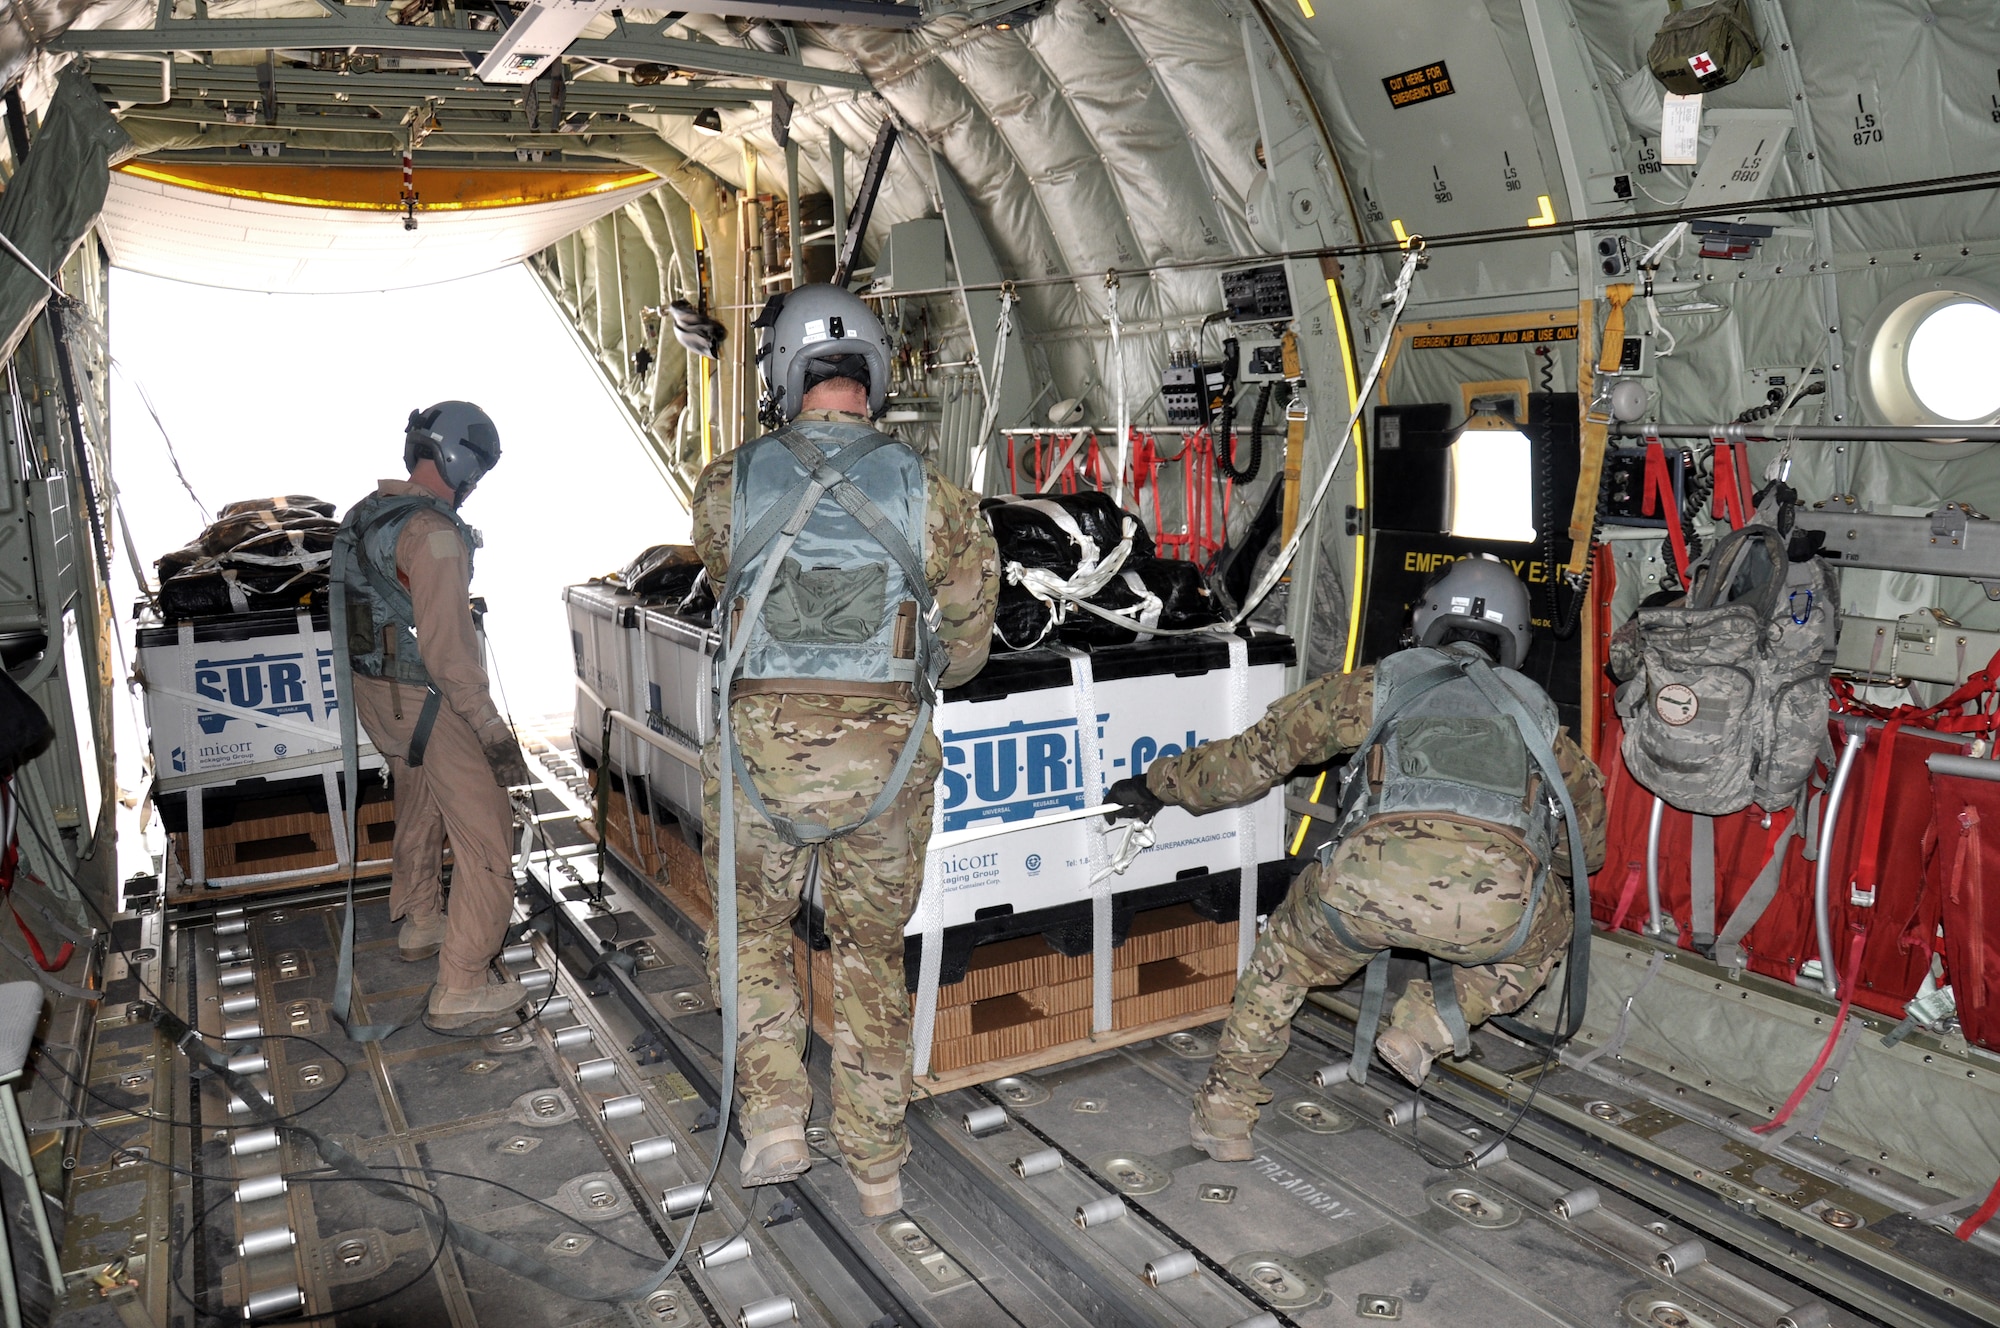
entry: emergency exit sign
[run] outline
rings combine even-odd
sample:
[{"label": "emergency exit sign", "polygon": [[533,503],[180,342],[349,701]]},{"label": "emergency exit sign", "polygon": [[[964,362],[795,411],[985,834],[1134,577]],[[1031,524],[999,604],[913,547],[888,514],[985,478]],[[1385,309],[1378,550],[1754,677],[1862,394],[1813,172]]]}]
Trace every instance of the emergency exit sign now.
[{"label": "emergency exit sign", "polygon": [[1393,106],[1399,109],[1444,96],[1451,95],[1456,91],[1444,62],[1437,62],[1384,78],[1382,81]]}]

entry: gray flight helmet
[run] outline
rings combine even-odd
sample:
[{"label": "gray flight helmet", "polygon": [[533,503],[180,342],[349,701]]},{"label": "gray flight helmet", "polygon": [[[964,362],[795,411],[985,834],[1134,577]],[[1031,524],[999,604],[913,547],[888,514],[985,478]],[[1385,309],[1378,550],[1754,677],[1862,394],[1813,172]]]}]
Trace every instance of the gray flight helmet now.
[{"label": "gray flight helmet", "polygon": [[1412,616],[1411,635],[1418,646],[1434,647],[1450,641],[1477,638],[1487,645],[1501,667],[1519,668],[1527,653],[1532,628],[1529,591],[1504,562],[1489,554],[1476,554],[1458,560],[1425,590]]},{"label": "gray flight helmet", "polygon": [[863,382],[867,386],[868,414],[879,415],[886,399],[891,363],[890,339],[881,321],[857,295],[839,286],[819,282],[773,296],[756,321],[762,335],[758,355],[765,390],[761,413],[768,422],[789,422],[799,414],[805,394],[819,382],[838,377]]},{"label": "gray flight helmet", "polygon": [[456,400],[440,402],[424,410],[410,412],[403,446],[406,469],[413,471],[419,462],[427,457],[433,460],[442,478],[451,486],[461,503],[474,485],[500,462],[501,442],[491,418],[478,405]]}]

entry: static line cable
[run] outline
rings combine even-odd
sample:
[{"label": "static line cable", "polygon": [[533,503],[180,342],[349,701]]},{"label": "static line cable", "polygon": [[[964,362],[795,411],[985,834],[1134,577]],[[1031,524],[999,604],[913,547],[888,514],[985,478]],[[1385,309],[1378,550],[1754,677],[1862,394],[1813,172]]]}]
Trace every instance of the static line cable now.
[{"label": "static line cable", "polygon": [[[1432,250],[1485,244],[1543,239],[1591,231],[1624,230],[1703,219],[1730,219],[1744,214],[1745,204],[1738,202],[1687,208],[1675,206],[1649,211],[1575,219],[1532,228],[1513,226],[1489,228],[1422,237]],[[2000,171],[1988,171],[1916,182],[1818,191],[1757,201],[1750,210],[1783,213],[1812,212],[2000,189]],[[1166,262],[1126,271],[1132,276],[1209,270],[1301,260],[1397,255],[1408,247],[1397,241],[1380,241]],[[862,293],[864,298],[910,298],[999,289],[1000,281],[923,289]],[[1015,287],[1077,286],[1080,276],[1072,274],[1014,279]],[[1111,282],[1120,274],[1114,269],[1106,279]]]},{"label": "static line cable", "polygon": [[212,521],[209,510],[196,493],[185,474],[172,438],[143,383],[112,352],[107,330],[79,304],[72,302],[64,307],[66,326],[86,333],[114,372],[122,376],[138,395],[165,443],[170,462],[181,485],[201,515],[205,525]]},{"label": "static line cable", "polygon": [[69,297],[64,290],[18,248],[4,233],[0,231],[0,245],[32,274],[46,285],[58,300],[67,301]]}]

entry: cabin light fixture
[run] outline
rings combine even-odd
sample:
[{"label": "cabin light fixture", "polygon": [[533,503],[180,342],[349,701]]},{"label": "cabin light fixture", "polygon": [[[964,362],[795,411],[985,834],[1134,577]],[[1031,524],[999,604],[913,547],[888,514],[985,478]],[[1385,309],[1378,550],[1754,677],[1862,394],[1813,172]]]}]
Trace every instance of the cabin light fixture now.
[{"label": "cabin light fixture", "polygon": [[1522,543],[1536,539],[1532,472],[1533,446],[1510,412],[1503,414],[1499,403],[1475,399],[1473,414],[1455,434],[1448,450],[1447,487],[1447,533],[1456,538]]},{"label": "cabin light fixture", "polygon": [[719,136],[722,132],[722,125],[719,111],[712,106],[698,111],[693,118],[692,125],[697,132],[710,137]]},{"label": "cabin light fixture", "polygon": [[1298,0],[1300,7],[1305,18],[1310,19],[1316,17],[1312,0]]}]

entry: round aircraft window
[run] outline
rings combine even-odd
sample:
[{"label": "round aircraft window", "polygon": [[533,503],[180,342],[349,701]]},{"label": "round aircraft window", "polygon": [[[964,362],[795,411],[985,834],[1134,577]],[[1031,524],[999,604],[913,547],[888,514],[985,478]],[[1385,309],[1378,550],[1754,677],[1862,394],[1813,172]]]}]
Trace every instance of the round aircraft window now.
[{"label": "round aircraft window", "polygon": [[1906,356],[1906,367],[1910,388],[1917,401],[1943,419],[1962,422],[1982,421],[2000,411],[2000,376],[1993,371],[2000,362],[2000,310],[1976,300],[1962,299],[1941,305],[1925,315],[1912,332]]},{"label": "round aircraft window", "polygon": [[[1923,426],[1986,425],[2000,418],[2000,375],[1993,371],[2000,357],[2000,301],[1985,292],[1956,285],[1928,284],[1893,295],[1869,322],[1865,391],[1877,419],[1885,424]],[[1949,440],[1949,432],[1941,432],[1939,441]]]}]

